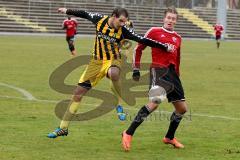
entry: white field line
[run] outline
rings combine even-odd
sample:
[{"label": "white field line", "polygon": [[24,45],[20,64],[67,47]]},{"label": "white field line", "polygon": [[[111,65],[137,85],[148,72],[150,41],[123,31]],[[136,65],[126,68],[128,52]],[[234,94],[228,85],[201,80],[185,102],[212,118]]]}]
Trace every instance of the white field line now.
[{"label": "white field line", "polygon": [[[11,99],[18,99],[28,101],[34,102],[49,103],[53,103],[55,104],[61,101],[62,100],[42,100],[38,99],[30,100],[26,98],[19,97],[9,96],[0,95],[0,98]],[[231,120],[240,121],[240,118],[229,117],[225,116],[212,115],[202,114],[191,113],[191,116],[204,117],[218,119]],[[155,112],[154,110],[154,113],[171,114],[172,114],[172,112],[166,111],[160,111],[156,110]],[[90,106],[96,106],[97,108],[98,104],[96,104],[84,103],[84,104],[81,105]],[[137,111],[140,110],[136,108],[124,107],[124,109],[129,110],[133,110]],[[190,115],[185,115],[188,116]]]},{"label": "white field line", "polygon": [[0,86],[2,86],[10,88],[19,92],[20,93],[25,97],[26,97],[27,100],[36,100],[36,99],[32,94],[25,90],[21,88],[15,87],[15,86],[3,83],[0,82]]}]

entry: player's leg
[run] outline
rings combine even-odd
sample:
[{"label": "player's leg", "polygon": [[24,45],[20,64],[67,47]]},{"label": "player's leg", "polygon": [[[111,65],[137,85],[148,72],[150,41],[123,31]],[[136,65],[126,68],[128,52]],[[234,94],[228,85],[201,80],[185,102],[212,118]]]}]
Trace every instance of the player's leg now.
[{"label": "player's leg", "polygon": [[62,136],[67,135],[68,131],[67,129],[71,120],[76,112],[77,112],[80,102],[82,98],[92,87],[96,85],[101,78],[98,79],[99,75],[101,71],[102,63],[98,61],[93,60],[92,59],[82,75],[79,81],[78,86],[75,90],[73,94],[72,100],[69,105],[67,111],[66,111],[62,121],[61,122],[60,127],[58,128],[53,132],[48,135],[49,138],[55,138],[59,136]]},{"label": "player's leg", "polygon": [[163,139],[163,142],[166,144],[171,144],[177,148],[184,148],[184,146],[179,142],[177,140],[174,136],[177,129],[181,121],[184,114],[187,110],[187,106],[185,101],[184,92],[181,82],[173,67],[170,67],[169,73],[169,77],[171,77],[170,81],[174,86],[174,90],[167,94],[168,101],[172,103],[174,105],[175,109],[175,110],[172,114],[170,119],[170,123],[169,128],[166,135]]},{"label": "player's leg", "polygon": [[71,103],[69,105],[68,111],[66,112],[62,121],[60,125],[60,128],[65,129],[67,129],[72,118],[77,111],[82,98],[91,88],[97,84],[100,79],[95,78],[100,76],[97,76],[100,74],[101,70],[102,69],[98,69],[103,65],[97,61],[91,60],[88,66],[85,70],[80,79],[77,87],[74,92]]},{"label": "player's leg", "polygon": [[137,128],[142,124],[146,117],[150,114],[155,110],[156,110],[159,104],[166,99],[166,91],[163,87],[157,86],[152,86],[152,87],[149,91],[149,100],[150,100],[148,104],[143,106],[138,112],[136,116],[131,124],[127,130],[123,132],[122,137],[122,145],[125,151],[129,151],[130,150],[132,137],[134,134]]},{"label": "player's leg", "polygon": [[63,129],[68,129],[70,121],[71,121],[75,114],[76,114],[79,107],[79,105],[83,96],[87,93],[90,88],[83,87],[81,86],[77,86],[77,87],[74,91],[74,92],[71,102],[69,104],[67,111],[66,111],[60,124],[60,128]]},{"label": "player's leg", "polygon": [[216,36],[216,40],[217,48],[221,47],[220,46],[220,40],[221,36],[217,35]]},{"label": "player's leg", "polygon": [[54,132],[48,134],[48,137],[51,138],[55,138],[59,136],[67,136],[68,134],[68,130],[69,124],[72,119],[75,115],[79,107],[79,105],[83,96],[88,92],[89,88],[83,87],[78,85],[74,91],[74,93],[71,102],[70,102],[68,107],[64,115],[59,127],[53,131]]},{"label": "player's leg", "polygon": [[156,109],[157,109],[158,106],[159,105],[154,102],[149,102],[148,104],[143,106],[138,112],[136,116],[127,130],[123,131],[122,136],[122,146],[125,151],[129,151],[131,147],[131,144],[132,138],[137,128],[142,124],[145,119],[150,114]]},{"label": "player's leg", "polygon": [[221,41],[217,40],[217,48],[221,47],[220,46],[220,42]]},{"label": "player's leg", "polygon": [[126,132],[127,134],[132,135],[133,135],[136,129],[144,120],[147,116],[155,110],[156,110],[159,104],[166,99],[166,91],[163,87],[156,85],[151,87],[148,94],[149,94],[149,100],[148,104],[144,105],[139,111],[137,115],[132,123]]},{"label": "player's leg", "polygon": [[74,41],[75,37],[73,36],[71,37],[67,37],[68,46],[70,51],[71,51],[71,53],[73,56],[76,55],[76,49],[75,51]]},{"label": "player's leg", "polygon": [[162,77],[162,75],[166,75],[168,70],[164,68],[157,69],[153,68],[150,71],[150,85],[149,96],[149,100],[148,104],[143,106],[138,112],[136,117],[135,117],[133,121],[127,130],[123,132],[122,137],[122,145],[125,151],[129,151],[130,149],[131,141],[132,137],[136,130],[142,123],[147,116],[153,112],[157,108],[160,103],[166,99],[167,90],[170,90],[171,88],[171,84],[169,84],[164,81],[160,81],[160,77]]},{"label": "player's leg", "polygon": [[187,110],[187,105],[185,101],[176,101],[171,103],[175,106],[175,110],[172,114],[170,119],[170,123],[169,128],[166,135],[163,139],[163,142],[166,144],[170,144],[174,146],[176,148],[184,148],[184,144],[183,146],[175,137],[175,133],[181,121],[183,116]]},{"label": "player's leg", "polygon": [[107,76],[111,81],[112,83],[111,88],[115,94],[116,94],[120,101],[121,99],[121,95],[122,93],[121,88],[120,75],[120,71],[119,67],[115,66],[112,66],[108,69]]},{"label": "player's leg", "polygon": [[129,127],[126,131],[127,134],[133,136],[138,126],[140,126],[140,125],[148,115],[154,111],[156,109],[157,109],[158,106],[159,105],[154,102],[149,102],[149,103],[143,106],[138,112],[136,116],[133,121]]},{"label": "player's leg", "polygon": [[118,100],[118,105],[116,109],[117,111],[118,117],[120,120],[124,120],[126,119],[126,115],[123,110],[122,103],[123,103],[122,96],[122,92],[120,76],[120,68],[117,66],[113,65],[111,66],[110,66],[107,72],[107,76],[111,81],[111,89],[116,96],[117,96]]},{"label": "player's leg", "polygon": [[122,146],[125,151],[129,151],[131,147],[131,144],[132,138],[137,128],[142,124],[146,117],[158,107],[158,104],[156,104],[153,102],[149,102],[148,104],[143,106],[138,112],[136,116],[127,130],[123,131],[122,136]]}]

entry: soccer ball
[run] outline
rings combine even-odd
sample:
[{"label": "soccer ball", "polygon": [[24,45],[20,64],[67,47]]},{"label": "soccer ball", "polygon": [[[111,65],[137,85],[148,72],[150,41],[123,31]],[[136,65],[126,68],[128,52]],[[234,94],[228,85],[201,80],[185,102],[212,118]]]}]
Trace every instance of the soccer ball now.
[{"label": "soccer ball", "polygon": [[153,85],[149,91],[149,100],[152,102],[159,104],[164,101],[167,97],[166,98],[167,94],[166,91],[163,87],[156,85],[154,87]]}]

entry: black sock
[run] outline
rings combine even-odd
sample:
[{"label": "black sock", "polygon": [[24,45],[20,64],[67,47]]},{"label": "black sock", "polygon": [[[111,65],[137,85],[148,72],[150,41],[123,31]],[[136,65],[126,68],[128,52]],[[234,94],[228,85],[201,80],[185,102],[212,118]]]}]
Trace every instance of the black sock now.
[{"label": "black sock", "polygon": [[176,129],[177,129],[179,124],[182,119],[182,116],[184,115],[177,113],[173,112],[170,119],[170,123],[168,131],[165,137],[171,139],[171,141],[174,137],[174,133],[175,135]]},{"label": "black sock", "polygon": [[128,135],[133,135],[136,129],[144,120],[150,113],[149,109],[145,106],[143,106],[139,111],[137,115],[134,119],[132,123],[126,132]]}]

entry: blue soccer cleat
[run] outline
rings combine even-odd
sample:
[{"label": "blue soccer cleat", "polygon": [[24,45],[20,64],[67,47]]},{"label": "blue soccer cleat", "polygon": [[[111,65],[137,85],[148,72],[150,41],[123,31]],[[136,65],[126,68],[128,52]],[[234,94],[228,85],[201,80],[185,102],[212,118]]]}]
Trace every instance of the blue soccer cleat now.
[{"label": "blue soccer cleat", "polygon": [[123,111],[123,107],[120,105],[118,105],[116,109],[118,116],[119,120],[123,121],[126,120],[126,115]]},{"label": "blue soccer cleat", "polygon": [[68,129],[62,129],[59,127],[56,129],[51,133],[49,133],[47,137],[50,138],[57,138],[59,136],[67,136],[68,134]]}]

